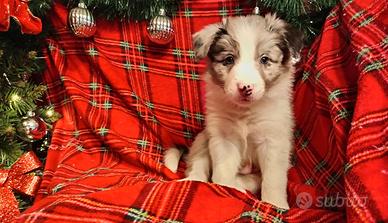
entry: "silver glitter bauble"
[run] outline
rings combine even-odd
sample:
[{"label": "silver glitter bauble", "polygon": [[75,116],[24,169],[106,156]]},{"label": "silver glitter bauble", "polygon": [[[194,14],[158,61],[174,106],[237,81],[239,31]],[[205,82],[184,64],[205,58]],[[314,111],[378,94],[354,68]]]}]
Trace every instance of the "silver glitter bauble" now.
[{"label": "silver glitter bauble", "polygon": [[71,29],[76,36],[81,37],[90,37],[94,35],[96,31],[96,24],[93,16],[91,12],[87,9],[86,5],[82,2],[80,2],[77,7],[70,10],[69,15],[69,22]]},{"label": "silver glitter bauble", "polygon": [[35,116],[35,112],[30,111],[28,113],[27,111],[27,116],[23,117],[20,123],[17,128],[18,136],[22,138],[23,140],[32,142],[38,140],[42,139],[47,133],[47,126],[45,122],[44,122],[42,118]]},{"label": "silver glitter bauble", "polygon": [[148,25],[147,30],[148,35],[151,41],[156,43],[159,44],[166,44],[168,43],[173,39],[174,35],[174,31],[172,21],[167,15],[166,17],[166,12],[163,8],[159,10],[159,15],[151,19]]}]

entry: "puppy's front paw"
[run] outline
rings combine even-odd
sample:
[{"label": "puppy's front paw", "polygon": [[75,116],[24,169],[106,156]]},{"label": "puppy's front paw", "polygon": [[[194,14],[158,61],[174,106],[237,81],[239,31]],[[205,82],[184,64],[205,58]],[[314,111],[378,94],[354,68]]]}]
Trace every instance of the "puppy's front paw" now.
[{"label": "puppy's front paw", "polygon": [[193,181],[208,182],[208,178],[205,176],[196,175],[192,174],[190,174],[185,178],[178,180],[181,181]]},{"label": "puppy's front paw", "polygon": [[216,183],[213,179],[213,182],[218,184],[224,186],[228,187],[233,188],[243,193],[246,193],[246,189],[244,188],[242,184],[241,184],[237,181],[232,182],[228,182],[222,181],[223,182],[217,181]]},{"label": "puppy's front paw", "polygon": [[289,208],[289,206],[286,198],[280,197],[264,197],[266,198],[262,198],[262,201],[269,203],[280,208],[288,210]]},{"label": "puppy's front paw", "polygon": [[261,200],[272,204],[280,208],[289,210],[289,206],[287,200],[287,181],[283,179],[287,179],[286,176],[282,178],[266,178],[264,177],[262,182],[261,189]]},{"label": "puppy's front paw", "polygon": [[166,150],[163,157],[165,166],[169,169],[174,173],[177,173],[180,157],[182,156],[182,151],[179,150],[179,149],[172,147],[174,148],[168,148],[170,149]]},{"label": "puppy's front paw", "polygon": [[207,182],[207,181],[202,179],[196,178],[191,178],[185,177],[187,178],[180,179],[177,181],[196,181],[203,182]]}]

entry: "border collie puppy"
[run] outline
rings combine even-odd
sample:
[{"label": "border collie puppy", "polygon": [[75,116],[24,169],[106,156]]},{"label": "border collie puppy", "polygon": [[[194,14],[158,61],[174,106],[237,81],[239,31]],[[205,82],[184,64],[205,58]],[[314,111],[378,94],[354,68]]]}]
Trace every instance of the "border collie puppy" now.
[{"label": "border collie puppy", "polygon": [[[205,74],[206,92],[206,128],[197,136],[190,149],[186,159],[188,166],[185,180],[209,181],[243,191],[248,190],[254,192],[261,188],[261,199],[281,208],[288,209],[287,196],[287,173],[290,166],[290,155],[293,143],[292,129],[294,125],[292,109],[292,89],[295,59],[299,57],[299,53],[303,42],[301,34],[284,21],[272,14],[268,14],[264,17],[255,15],[226,18],[223,22],[207,26],[193,35],[193,40],[197,58],[208,57],[208,68]],[[181,153],[177,149],[169,149],[165,155],[165,165],[175,172]]]}]

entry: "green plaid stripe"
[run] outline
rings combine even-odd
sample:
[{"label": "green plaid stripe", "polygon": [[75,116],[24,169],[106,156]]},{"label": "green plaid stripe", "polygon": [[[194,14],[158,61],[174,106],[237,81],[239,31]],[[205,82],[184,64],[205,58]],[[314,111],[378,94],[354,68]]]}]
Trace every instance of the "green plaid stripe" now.
[{"label": "green plaid stripe", "polygon": [[109,130],[109,129],[104,127],[100,127],[98,130],[99,135],[104,136],[106,136],[108,134]]},{"label": "green plaid stripe", "polygon": [[145,50],[145,46],[141,44],[136,44],[136,49],[140,52],[144,52]]},{"label": "green plaid stripe", "polygon": [[381,46],[384,47],[386,47],[388,44],[388,34],[381,42]]},{"label": "green plaid stripe", "polygon": [[350,113],[347,109],[344,108],[342,109],[337,112],[337,116],[335,118],[336,121],[339,121],[340,120],[349,118],[351,114]]},{"label": "green plaid stripe", "polygon": [[95,82],[93,82],[89,84],[89,88],[90,88],[94,91],[98,89],[98,86],[99,84]]},{"label": "green plaid stripe", "polygon": [[201,122],[205,120],[204,115],[200,113],[195,113],[195,119],[199,122]]},{"label": "green plaid stripe", "polygon": [[376,61],[374,62],[373,62],[369,64],[368,64],[364,67],[363,72],[368,72],[376,70],[380,70],[384,69],[385,66],[384,65],[381,61]]},{"label": "green plaid stripe", "polygon": [[356,58],[356,61],[359,62],[360,60],[364,55],[369,53],[370,52],[370,48],[366,47],[365,47],[361,49],[361,52],[360,50]]},{"label": "green plaid stripe", "polygon": [[306,149],[307,149],[309,144],[309,140],[305,139],[301,144],[301,149],[305,150]]},{"label": "green plaid stripe", "polygon": [[329,94],[328,98],[329,102],[332,102],[334,100],[338,100],[338,98],[342,93],[343,92],[339,89],[335,89],[337,90],[334,90]]},{"label": "green plaid stripe", "polygon": [[307,80],[310,75],[310,73],[306,71],[304,72],[303,73],[302,81],[303,81]]},{"label": "green plaid stripe", "polygon": [[104,89],[108,92],[110,92],[112,89],[109,85],[105,84],[104,85]]},{"label": "green plaid stripe", "polygon": [[373,16],[368,16],[368,17],[360,22],[359,27],[363,27],[369,24],[374,20]]},{"label": "green plaid stripe", "polygon": [[84,147],[82,145],[78,145],[77,144],[76,149],[81,152],[84,151]]},{"label": "green plaid stripe", "polygon": [[243,11],[240,5],[236,5],[238,6],[235,6],[234,13],[235,11],[235,15],[242,15],[242,11]]},{"label": "green plaid stripe", "polygon": [[190,8],[185,8],[185,9],[184,13],[185,17],[192,17],[192,9]]},{"label": "green plaid stripe", "polygon": [[173,220],[167,219],[169,220],[165,220],[164,223],[184,223],[181,221]]},{"label": "green plaid stripe", "polygon": [[148,72],[149,70],[148,66],[144,63],[141,63],[139,66],[140,70],[144,72]]},{"label": "green plaid stripe", "polygon": [[130,46],[129,42],[125,41],[121,41],[120,44],[121,47],[125,49],[131,48],[130,47]]},{"label": "green plaid stripe", "polygon": [[132,69],[132,65],[130,61],[126,61],[123,63],[123,67],[128,70],[131,70]]},{"label": "green plaid stripe", "polygon": [[137,143],[137,145],[144,149],[146,147],[150,144],[149,143],[147,140],[141,139],[143,140],[138,140]]},{"label": "green plaid stripe", "polygon": [[297,129],[295,129],[294,132],[294,138],[297,139],[301,136],[301,130]]},{"label": "green plaid stripe", "polygon": [[195,51],[193,50],[188,50],[187,53],[191,59],[194,59],[195,57]]},{"label": "green plaid stripe", "polygon": [[193,117],[199,122],[201,122],[205,120],[205,119],[204,115],[198,112],[194,114],[191,113],[186,110],[181,110],[180,112],[183,118],[186,119]]},{"label": "green plaid stripe", "polygon": [[228,15],[228,11],[226,7],[224,6],[220,8],[219,11],[219,15],[223,17],[226,17]]},{"label": "green plaid stripe", "polygon": [[176,73],[176,77],[182,79],[185,77],[183,70],[177,70]]},{"label": "green plaid stripe", "polygon": [[342,3],[344,8],[348,7],[351,3],[353,3],[354,0],[349,0],[345,1],[347,0],[342,0]]},{"label": "green plaid stripe", "polygon": [[97,103],[98,105],[97,101],[93,100],[90,100],[89,102],[93,107],[97,107]]},{"label": "green plaid stripe", "polygon": [[306,185],[308,185],[312,186],[314,183],[313,179],[312,178],[308,178],[305,182]]},{"label": "green plaid stripe", "polygon": [[351,17],[350,21],[352,21],[357,19],[362,16],[365,11],[363,10],[361,10],[357,12]]},{"label": "green plaid stripe", "polygon": [[80,131],[78,130],[74,130],[76,131],[73,131],[72,135],[75,137],[78,137],[80,135]]},{"label": "green plaid stripe", "polygon": [[49,43],[48,47],[49,51],[52,51],[56,49],[56,47],[52,44],[54,43]]},{"label": "green plaid stripe", "polygon": [[324,160],[323,160],[317,164],[314,169],[314,172],[321,172],[327,164],[328,163]]},{"label": "green plaid stripe", "polygon": [[192,72],[191,70],[191,79],[194,80],[200,80],[200,77],[198,73],[193,70]]},{"label": "green plaid stripe", "polygon": [[88,51],[87,51],[90,56],[93,57],[97,56],[98,54],[98,52],[95,48],[91,47],[91,49],[90,47]]},{"label": "green plaid stripe", "polygon": [[152,122],[156,124],[160,123],[159,122],[156,117],[157,116],[152,116],[151,119]]},{"label": "green plaid stripe", "polygon": [[52,191],[53,194],[59,192],[64,186],[64,185],[60,183],[58,184],[54,187],[53,187],[51,191]]},{"label": "green plaid stripe", "polygon": [[249,218],[253,220],[255,222],[261,222],[263,219],[261,215],[257,212],[253,211],[245,211],[247,212],[243,212],[241,215],[241,218]]},{"label": "green plaid stripe", "polygon": [[155,107],[153,103],[149,101],[145,102],[145,105],[150,109],[154,109]]},{"label": "green plaid stripe", "polygon": [[172,52],[174,56],[178,57],[182,57],[182,53],[181,49],[177,48],[174,48]]},{"label": "green plaid stripe", "polygon": [[135,92],[132,92],[130,93],[131,97],[132,97],[137,100],[139,100],[139,97],[137,96]]},{"label": "green plaid stripe", "polygon": [[112,103],[108,100],[106,99],[103,104],[102,107],[105,109],[111,109],[112,107]]},{"label": "green plaid stripe", "polygon": [[133,222],[143,222],[151,220],[148,218],[151,216],[149,216],[147,211],[142,211],[144,210],[134,208],[130,208],[127,213],[126,218],[132,221]]},{"label": "green plaid stripe", "polygon": [[328,176],[327,181],[327,187],[330,188],[336,184],[339,179],[342,175],[342,174],[338,172]]},{"label": "green plaid stripe", "polygon": [[183,117],[184,118],[186,119],[189,118],[189,114],[188,111],[184,110],[183,111],[182,109],[181,114]]},{"label": "green plaid stripe", "polygon": [[348,173],[348,172],[352,167],[353,166],[349,163],[345,163],[344,168],[344,174]]},{"label": "green plaid stripe", "polygon": [[183,134],[184,137],[189,139],[193,138],[193,136],[192,132],[188,129],[184,131]]},{"label": "green plaid stripe", "polygon": [[272,221],[274,223],[283,223],[284,221],[280,218],[276,216],[273,216]]}]

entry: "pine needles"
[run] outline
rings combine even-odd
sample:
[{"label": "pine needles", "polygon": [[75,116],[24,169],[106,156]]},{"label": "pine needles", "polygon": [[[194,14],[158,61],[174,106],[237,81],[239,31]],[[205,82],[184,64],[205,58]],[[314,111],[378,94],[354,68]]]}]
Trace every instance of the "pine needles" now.
[{"label": "pine needles", "polygon": [[292,24],[297,28],[301,30],[305,33],[306,39],[307,42],[311,42],[315,36],[319,34],[321,28],[331,8],[337,4],[340,0],[248,0],[253,4],[257,4],[262,7],[270,9],[270,11],[275,12],[288,22]]}]

